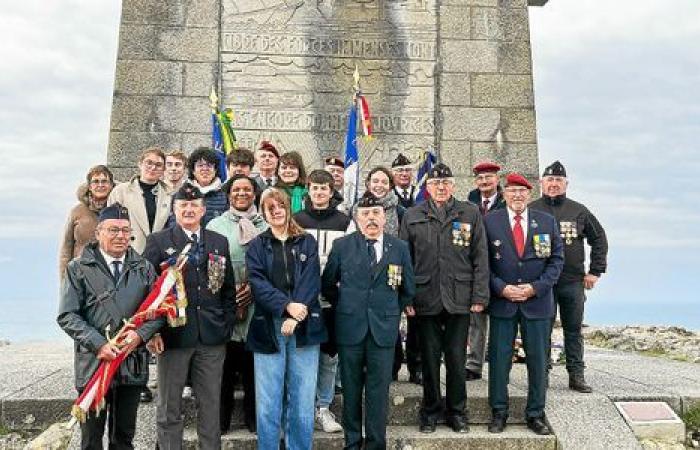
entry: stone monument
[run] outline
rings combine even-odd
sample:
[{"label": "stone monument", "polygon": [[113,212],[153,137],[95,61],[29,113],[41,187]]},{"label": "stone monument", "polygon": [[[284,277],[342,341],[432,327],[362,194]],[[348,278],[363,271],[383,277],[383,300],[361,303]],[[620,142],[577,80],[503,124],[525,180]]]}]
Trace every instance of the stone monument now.
[{"label": "stone monument", "polygon": [[[134,172],[136,156],[148,144],[192,151],[197,146],[211,144],[211,127],[208,95],[212,86],[218,90],[222,105],[234,109],[234,127],[240,144],[253,149],[262,138],[272,140],[281,151],[298,150],[309,166],[316,167],[326,155],[342,155],[355,67],[359,68],[362,90],[371,105],[375,138],[360,144],[361,164],[366,167],[390,162],[399,151],[415,159],[423,150],[432,148],[462,178],[469,178],[473,162],[488,157],[502,164],[506,170],[518,170],[531,177],[539,175],[527,0],[123,0],[108,154],[108,162],[121,180]],[[547,0],[530,0],[529,5],[543,5]],[[462,195],[472,183],[460,183]]]}]

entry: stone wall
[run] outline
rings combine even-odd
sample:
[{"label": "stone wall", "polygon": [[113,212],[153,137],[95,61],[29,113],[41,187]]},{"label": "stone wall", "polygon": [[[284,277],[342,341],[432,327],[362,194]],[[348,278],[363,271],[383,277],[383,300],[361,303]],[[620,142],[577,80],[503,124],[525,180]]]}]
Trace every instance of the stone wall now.
[{"label": "stone wall", "polygon": [[[452,166],[457,176],[468,179],[473,162],[486,158],[497,160],[507,170],[517,170],[536,178],[538,166],[527,0],[227,0],[123,0],[108,156],[108,162],[122,180],[134,171],[136,156],[145,146],[154,145],[191,151],[197,146],[210,144],[210,114],[208,96],[211,86],[216,86],[224,105],[235,110],[234,128],[241,143],[252,148],[261,139],[272,139],[282,151],[299,150],[310,166],[316,166],[324,156],[342,154],[355,65],[360,69],[362,88],[372,107],[375,139],[360,144],[364,167],[389,163],[399,151],[414,159],[426,148],[435,148],[443,161]],[[463,192],[472,183],[460,183]]]}]

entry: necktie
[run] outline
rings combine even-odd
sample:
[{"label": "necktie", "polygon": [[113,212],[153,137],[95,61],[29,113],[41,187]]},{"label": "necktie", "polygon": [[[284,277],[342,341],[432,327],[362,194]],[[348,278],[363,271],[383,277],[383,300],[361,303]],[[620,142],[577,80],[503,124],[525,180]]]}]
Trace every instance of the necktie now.
[{"label": "necktie", "polygon": [[410,199],[409,198],[408,190],[404,188],[403,191],[403,198],[406,200]]},{"label": "necktie", "polygon": [[488,208],[489,204],[490,203],[488,199],[484,199],[486,200],[483,200],[483,204],[481,208],[481,212],[483,216],[484,215],[488,212]]},{"label": "necktie", "polygon": [[112,261],[113,271],[113,275],[115,282],[115,284],[119,280],[121,272],[120,267],[122,263],[121,261],[115,260],[116,261]]},{"label": "necktie", "polygon": [[370,261],[371,267],[375,266],[377,262],[377,256],[374,244],[378,241],[374,239],[367,239],[368,253]]},{"label": "necktie", "polygon": [[525,244],[524,235],[523,229],[521,225],[522,216],[517,214],[514,218],[515,220],[515,224],[513,228],[513,237],[517,252],[519,257],[523,258],[522,257],[524,253]]},{"label": "necktie", "polygon": [[192,248],[190,253],[194,255],[196,259],[196,263],[199,264],[202,254],[202,249],[200,244],[199,241],[197,233],[192,233],[191,236]]}]

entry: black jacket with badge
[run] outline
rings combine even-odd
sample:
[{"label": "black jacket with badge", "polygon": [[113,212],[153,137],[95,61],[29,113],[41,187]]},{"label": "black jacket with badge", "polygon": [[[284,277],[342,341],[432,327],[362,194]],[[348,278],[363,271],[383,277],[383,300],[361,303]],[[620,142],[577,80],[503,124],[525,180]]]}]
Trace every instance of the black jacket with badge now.
[{"label": "black jacket with badge", "polygon": [[[183,272],[185,288],[188,302],[186,309],[187,324],[176,328],[164,327],[161,332],[166,350],[170,348],[192,348],[198,344],[209,345],[223,345],[229,340],[235,319],[235,284],[234,275],[229,255],[228,241],[225,237],[215,232],[201,228],[199,246],[203,246],[201,251],[197,252],[193,247],[190,251],[191,255],[198,253],[199,257],[191,256]],[[178,255],[190,240],[181,227],[177,225],[171,228],[152,234],[148,237],[143,255],[158,269],[162,262]],[[209,288],[210,272],[215,272],[213,265],[223,263],[223,277],[220,288],[214,292]]]},{"label": "black jacket with badge", "polygon": [[416,284],[416,293],[414,303],[417,315],[438,315],[443,309],[452,314],[468,314],[472,303],[488,304],[489,296],[489,268],[487,242],[482,217],[477,207],[470,203],[457,200],[453,198],[446,205],[444,219],[439,217],[433,201],[427,201],[408,209],[403,218],[401,226],[400,237],[408,242],[413,260]]},{"label": "black jacket with badge", "polygon": [[[503,196],[502,189],[499,184],[497,188],[497,193],[494,202],[489,205],[488,213],[489,212],[500,209],[506,208],[505,200]],[[468,193],[468,200],[474,204],[478,207],[480,207],[482,202],[481,193],[478,189],[474,189]]]},{"label": "black jacket with badge", "polygon": [[584,238],[591,247],[589,268],[588,273],[599,276],[606,271],[607,263],[608,242],[604,229],[594,215],[583,205],[568,198],[564,195],[553,197],[544,196],[527,205],[533,209],[543,211],[552,215],[556,218],[564,245],[564,267],[559,279],[563,283],[582,281],[585,274],[585,253]]},{"label": "black jacket with badge", "polygon": [[[107,343],[106,332],[107,326],[114,335],[123,324],[123,320],[131,317],[146,298],[156,278],[154,267],[132,249],[128,249],[119,279],[116,283],[107,264],[99,250],[98,243],[92,242],[85,247],[80,257],[73,260],[68,264],[65,276],[61,284],[59,309],[57,319],[58,324],[75,342],[74,368],[76,388],[83,389],[100,364],[96,354],[102,346]],[[142,345],[131,353],[121,365],[113,382],[118,385],[146,385],[148,378],[148,353]],[[162,326],[162,322],[157,320],[145,323],[136,331],[145,343]]]}]

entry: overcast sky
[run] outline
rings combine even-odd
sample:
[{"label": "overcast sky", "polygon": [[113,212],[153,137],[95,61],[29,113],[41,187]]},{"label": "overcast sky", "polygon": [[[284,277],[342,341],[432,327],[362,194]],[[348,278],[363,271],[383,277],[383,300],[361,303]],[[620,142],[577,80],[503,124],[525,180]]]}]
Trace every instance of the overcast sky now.
[{"label": "overcast sky", "polygon": [[[570,196],[588,205],[604,225],[610,238],[610,270],[588,300],[591,321],[610,323],[610,305],[642,305],[648,316],[630,316],[630,320],[672,322],[676,319],[700,329],[698,314],[689,320],[685,309],[699,300],[690,285],[700,274],[695,254],[700,252],[700,213],[694,206],[700,199],[698,183],[700,160],[697,150],[700,123],[700,0],[551,0],[544,8],[530,8],[538,134],[541,167],[558,158],[565,164],[571,178]],[[89,165],[105,162],[121,2],[76,0],[46,1],[26,0],[5,3],[0,19],[0,137],[0,196],[3,214],[0,223],[0,278],[5,292],[0,301],[22,300],[55,293],[55,255],[66,214],[75,201],[74,191]],[[43,290],[31,287],[34,276],[45,280]],[[675,307],[681,310],[664,317]],[[29,265],[36,270],[18,270]]]}]

